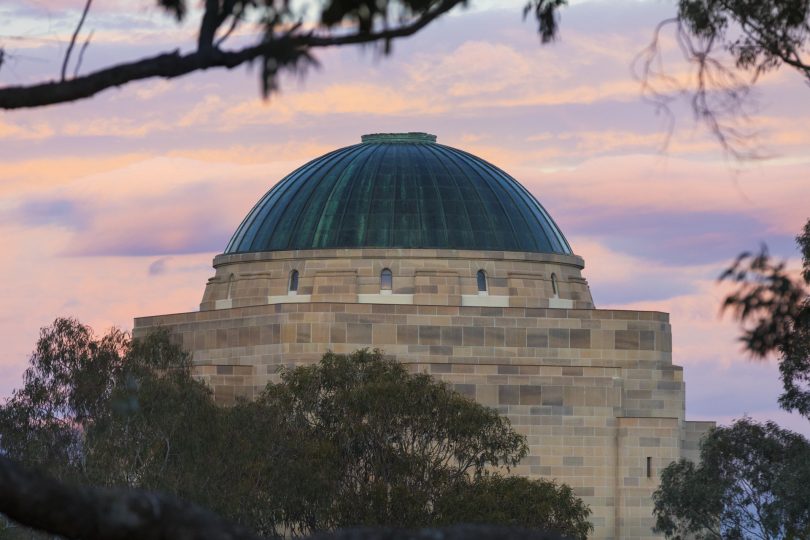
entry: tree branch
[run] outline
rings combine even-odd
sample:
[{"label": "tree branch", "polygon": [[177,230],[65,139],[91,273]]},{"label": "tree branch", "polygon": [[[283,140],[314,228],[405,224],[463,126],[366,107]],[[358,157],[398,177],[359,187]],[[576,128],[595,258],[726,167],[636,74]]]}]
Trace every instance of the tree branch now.
[{"label": "tree branch", "polygon": [[84,7],[81,17],[73,34],[70,42],[66,51],[61,71],[61,81],[65,81],[67,68],[72,51],[78,36],[91,6],[93,0],[87,0]]},{"label": "tree branch", "polygon": [[[743,80],[734,69],[726,66],[714,56],[715,49],[723,44],[718,45],[716,36],[702,37],[691,35],[680,17],[662,20],[655,28],[651,42],[633,60],[633,73],[641,85],[642,98],[654,106],[657,113],[663,114],[667,123],[667,132],[663,148],[668,146],[674,129],[675,117],[669,107],[678,97],[687,97],[696,120],[705,126],[726,152],[738,159],[750,159],[760,157],[755,148],[754,133],[744,129],[744,124],[749,118],[746,112],[751,87],[756,80],[757,73],[749,80]],[[663,52],[661,46],[661,38],[663,29],[673,27],[675,40],[683,58],[692,68],[689,80],[680,80],[675,76],[667,74],[663,67]]]},{"label": "tree branch", "polygon": [[[26,470],[5,457],[0,457],[0,512],[21,525],[69,539],[94,540],[210,540],[263,540],[262,538],[197,506],[163,494],[130,489],[108,489],[86,486],[77,487],[69,486],[40,474]],[[332,532],[323,532],[313,535],[311,540],[431,540],[439,537],[448,540],[565,540],[559,534],[533,529],[484,525],[458,525],[449,528],[412,530],[385,528],[348,529]]]},{"label": "tree branch", "polygon": [[86,50],[89,45],[93,35],[93,31],[91,31],[80,50],[79,53],[74,71],[73,78],[77,78],[83,60],[84,54]]},{"label": "tree branch", "polygon": [[[241,22],[244,15],[244,8],[242,5],[238,11],[234,12],[235,7],[235,0],[226,0],[223,11],[229,13],[231,16],[231,23],[222,36],[217,39],[214,45],[215,48],[219,48],[236,29]],[[224,17],[222,22],[224,22]]]},{"label": "tree branch", "polygon": [[318,36],[313,33],[287,34],[255,45],[232,51],[223,51],[213,47],[183,55],[178,51],[167,53],[133,62],[116,65],[74,79],[0,88],[0,109],[15,109],[41,106],[67,102],[88,98],[104,90],[131,82],[155,77],[176,78],[193,72],[216,68],[230,69],[259,58],[277,58],[279,66],[283,64],[281,60],[303,56],[309,49],[379,42],[389,42],[395,39],[411,36],[464,0],[443,0],[433,9],[424,13],[411,23],[392,29],[375,32],[358,32],[340,36]]},{"label": "tree branch", "polygon": [[199,507],[164,494],[124,489],[108,489],[85,486],[69,486],[40,474],[26,470],[5,457],[0,457],[0,512],[22,525],[70,539],[95,540],[162,540],[166,538],[181,540],[201,539],[206,540],[260,540],[258,536]]},{"label": "tree branch", "polygon": [[204,55],[212,53],[214,49],[214,37],[218,28],[221,23],[218,0],[205,0],[205,10],[201,22],[198,38],[198,52]]}]

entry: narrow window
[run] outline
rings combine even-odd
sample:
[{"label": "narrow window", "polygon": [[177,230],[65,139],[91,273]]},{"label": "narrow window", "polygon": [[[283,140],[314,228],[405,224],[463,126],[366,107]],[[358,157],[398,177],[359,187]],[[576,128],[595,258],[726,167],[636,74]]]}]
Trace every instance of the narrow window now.
[{"label": "narrow window", "polygon": [[647,457],[646,460],[646,474],[648,478],[652,478],[652,457]]},{"label": "narrow window", "polygon": [[381,271],[380,278],[380,288],[381,292],[385,293],[386,291],[390,293],[392,290],[392,273],[390,269],[385,268]]},{"label": "narrow window", "polygon": [[477,273],[477,286],[479,294],[486,294],[488,290],[487,278],[486,274],[484,270],[479,270]]},{"label": "narrow window", "polygon": [[558,286],[557,281],[557,277],[555,273],[551,273],[551,279],[553,296],[556,298],[559,296]]},{"label": "narrow window", "polygon": [[297,270],[292,270],[290,274],[289,280],[288,295],[295,295],[297,294],[299,278],[299,274]]},{"label": "narrow window", "polygon": [[234,278],[234,274],[230,274],[228,281],[226,299],[230,299],[232,298]]}]

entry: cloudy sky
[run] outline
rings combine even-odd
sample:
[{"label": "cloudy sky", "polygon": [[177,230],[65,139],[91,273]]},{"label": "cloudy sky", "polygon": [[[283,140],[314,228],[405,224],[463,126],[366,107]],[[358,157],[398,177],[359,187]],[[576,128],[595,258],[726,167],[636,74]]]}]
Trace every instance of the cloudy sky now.
[{"label": "cloudy sky", "polygon": [[[756,150],[764,159],[742,162],[731,159],[679,103],[674,103],[675,129],[642,97],[631,68],[634,58],[648,42],[655,24],[675,12],[670,1],[576,2],[563,12],[560,41],[541,47],[531,21],[521,21],[522,1],[472,1],[472,8],[444,18],[408,41],[396,43],[392,56],[382,58],[369,49],[329,50],[318,55],[322,68],[282,79],[282,92],[263,102],[255,69],[243,68],[194,75],[170,82],[149,81],[106,92],[85,102],[39,109],[0,113],[0,340],[0,397],[17,387],[40,328],[59,316],[75,316],[102,332],[112,326],[131,328],[133,316],[196,310],[215,254],[221,252],[241,219],[262,194],[292,169],[334,148],[355,144],[364,132],[425,131],[438,135],[439,142],[472,152],[500,166],[524,183],[551,213],[586,264],[585,272],[598,307],[669,311],[674,335],[674,362],[685,367],[688,418],[727,421],[747,413],[810,434],[807,420],[781,412],[775,404],[780,388],[774,363],[750,361],[740,350],[737,325],[718,313],[725,290],[715,279],[739,252],[767,243],[773,253],[798,264],[793,238],[810,214],[810,113],[806,106],[810,91],[798,75],[785,71],[767,75],[758,86],[749,111]],[[80,0],[5,0],[0,8],[0,44],[8,55],[0,71],[0,85],[58,77],[65,46],[84,2]],[[84,27],[94,35],[83,59],[83,70],[193,44],[194,25],[177,25],[145,0],[114,0],[95,4]],[[675,76],[686,74],[686,66],[668,53],[665,66]]]}]

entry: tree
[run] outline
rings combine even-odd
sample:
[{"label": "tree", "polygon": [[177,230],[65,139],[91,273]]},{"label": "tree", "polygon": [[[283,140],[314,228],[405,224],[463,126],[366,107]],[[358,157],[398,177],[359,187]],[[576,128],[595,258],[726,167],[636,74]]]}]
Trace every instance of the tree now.
[{"label": "tree", "polygon": [[[110,504],[127,510],[155,504],[212,523],[232,534],[260,535],[301,534],[353,525],[427,526],[437,522],[435,509],[445,495],[465,489],[480,490],[479,481],[487,481],[484,472],[514,466],[527,452],[526,442],[497,412],[470,401],[425,374],[412,374],[379,352],[359,351],[349,356],[328,354],[316,365],[284,370],[279,383],[268,385],[256,401],[241,401],[230,407],[217,406],[209,389],[193,377],[190,357],[162,331],[137,340],[115,329],[100,337],[74,319],[57,319],[52,326],[42,330],[22,387],[0,408],[0,454],[54,476],[61,484],[22,472],[6,461],[0,461],[0,503],[34,525],[59,535],[66,530],[49,528],[47,516],[26,509],[63,498],[85,507]],[[588,509],[564,485],[547,493],[546,506],[527,523],[525,511],[508,511],[511,522],[566,531],[587,528]],[[64,516],[51,522],[54,527],[68,527],[81,538],[92,525],[76,523]],[[153,533],[160,516],[147,512],[138,526]],[[239,526],[222,521],[174,497],[208,508]],[[130,493],[113,488],[133,488],[169,494]],[[106,528],[118,522],[99,521]],[[69,484],[97,485],[84,489]]]},{"label": "tree", "polygon": [[[284,0],[205,0],[199,26],[196,51],[185,54],[176,51],[115,65],[84,75],[78,75],[79,65],[75,68],[76,76],[67,78],[67,69],[73,49],[93,0],[86,0],[84,11],[66,51],[59,80],[34,84],[0,88],[0,108],[9,109],[32,107],[68,102],[90,97],[103,90],[136,81],[155,77],[174,78],[194,72],[215,68],[232,69],[245,63],[259,62],[264,96],[277,89],[277,75],[284,70],[302,70],[317,64],[314,53],[323,48],[362,44],[379,46],[383,52],[389,53],[394,40],[411,36],[459,5],[466,5],[467,0],[329,0],[319,3],[320,10],[314,24],[305,21],[303,13],[313,6],[311,2]],[[534,12],[541,38],[545,42],[554,38],[557,28],[556,10],[567,0],[528,0],[524,9],[524,16]],[[225,43],[236,29],[251,25],[256,28],[255,44],[234,49],[225,48]],[[189,15],[188,0],[157,0],[158,5],[180,21]],[[0,49],[0,66],[4,56]]]},{"label": "tree", "polygon": [[[238,487],[215,475],[233,473],[227,466],[235,461],[215,461],[226,442],[218,426],[226,424],[227,412],[215,406],[209,389],[191,377],[190,358],[162,332],[133,342],[129,335],[114,329],[98,338],[90,328],[73,319],[57,319],[52,326],[42,329],[22,385],[0,409],[0,450],[5,455],[69,483],[90,483],[105,487],[113,486],[142,487],[183,495],[226,513],[230,499],[239,497]],[[216,497],[210,493],[210,484],[218,484]]]},{"label": "tree", "polygon": [[810,218],[796,239],[803,261],[803,268],[799,279],[793,278],[786,269],[785,262],[773,262],[764,246],[757,256],[746,253],[741,254],[732,266],[723,273],[720,280],[729,280],[739,284],[737,290],[725,299],[724,308],[732,311],[735,317],[746,326],[741,339],[747,351],[757,358],[763,358],[771,354],[777,354],[784,391],[779,400],[780,407],[788,411],[796,411],[810,419]]},{"label": "tree", "polygon": [[315,509],[304,522],[305,532],[358,525],[421,526],[434,521],[434,507],[445,492],[482,476],[486,469],[515,466],[527,452],[525,438],[513,431],[508,420],[495,411],[472,402],[426,374],[410,374],[403,365],[386,358],[378,351],[362,350],[347,356],[327,353],[318,364],[282,371],[281,383],[268,385],[258,401],[260,406],[277,411],[289,429],[305,433],[304,438],[324,449],[310,466],[327,471],[322,491],[325,507]]},{"label": "tree", "polygon": [[438,524],[471,523],[513,525],[519,524],[526,527],[550,528],[577,540],[585,540],[594,527],[588,521],[591,511],[581,500],[576,497],[570,487],[542,479],[534,480],[513,476],[507,477],[495,474],[487,474],[479,478],[461,483],[438,500],[436,510]]},{"label": "tree", "polygon": [[780,428],[772,422],[760,424],[745,418],[735,422],[732,426],[715,428],[702,440],[699,465],[683,459],[670,465],[661,472],[661,486],[653,495],[656,530],[671,539],[695,538],[699,540],[718,539],[793,539],[797,540],[810,537],[810,464],[810,443],[802,436]]},{"label": "tree", "polygon": [[61,478],[74,478],[80,476],[84,467],[84,441],[82,434],[104,409],[115,387],[115,378],[123,368],[123,355],[128,343],[128,337],[115,329],[102,338],[96,338],[90,328],[70,319],[57,319],[51,327],[43,328],[27,369],[23,377],[23,387],[15,392],[0,411],[0,447],[4,454],[54,474]]},{"label": "tree", "polygon": [[[678,6],[678,20],[683,24],[682,29],[699,39],[704,47],[698,51],[691,51],[692,56],[708,55],[718,47],[730,53],[737,68],[752,71],[755,78],[765,72],[786,65],[796,70],[810,82],[810,65],[803,55],[807,47],[807,40],[810,35],[810,3],[806,0],[768,0],[764,1],[738,0],[680,0]],[[705,59],[706,63],[699,67],[704,70],[711,69],[711,60]]]},{"label": "tree", "polygon": [[[656,27],[651,44],[638,56],[636,68],[645,96],[656,105],[657,109],[671,116],[668,105],[679,96],[687,95],[696,118],[705,124],[727,150],[738,156],[749,156],[750,133],[740,129],[738,120],[745,115],[750,89],[764,73],[787,65],[810,82],[810,61],[806,57],[810,35],[810,0],[677,0],[677,15],[663,21]],[[664,68],[661,35],[668,28],[674,29],[674,38],[691,73],[688,80],[680,79]]]}]

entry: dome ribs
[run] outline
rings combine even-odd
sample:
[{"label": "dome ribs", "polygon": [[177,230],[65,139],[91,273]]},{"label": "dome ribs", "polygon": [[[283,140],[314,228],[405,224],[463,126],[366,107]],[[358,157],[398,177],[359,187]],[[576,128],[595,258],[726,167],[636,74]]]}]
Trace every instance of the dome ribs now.
[{"label": "dome ribs", "polygon": [[309,245],[316,249],[331,247],[335,244],[335,239],[339,234],[341,221],[346,210],[343,196],[348,190],[349,194],[354,186],[353,175],[357,170],[361,172],[373,155],[373,149],[365,148],[361,144],[353,147],[359,149],[353,155],[347,166],[335,176],[327,195],[323,199],[323,203],[320,207],[317,225],[313,229],[309,237],[309,243],[302,242],[302,245]]},{"label": "dome ribs", "polygon": [[501,178],[504,186],[517,196],[534,217],[535,224],[539,225],[546,241],[545,245],[539,246],[538,251],[568,254],[573,254],[570,246],[556,224],[538,200],[518,181],[499,168],[485,160],[462,150],[458,150],[490,171],[492,175]]},{"label": "dome ribs", "polygon": [[444,220],[447,226],[447,235],[449,247],[456,249],[475,249],[470,247],[475,243],[475,237],[473,233],[472,218],[469,213],[469,209],[465,203],[464,191],[458,181],[450,171],[447,163],[439,158],[436,146],[429,147],[428,151],[431,158],[444,173],[445,182],[440,181],[443,176],[439,176],[439,182],[440,190],[443,186],[447,191],[454,191],[457,196],[441,198],[447,203],[443,206]]},{"label": "dome ribs", "polygon": [[[315,221],[317,216],[311,215],[306,212],[313,193],[317,188],[322,180],[330,175],[341,170],[341,165],[345,162],[350,162],[355,154],[360,151],[360,146],[356,145],[345,149],[335,160],[331,160],[316,172],[321,174],[314,174],[308,178],[299,181],[298,191],[290,196],[283,208],[283,213],[272,230],[269,244],[270,250],[303,249],[309,248],[306,244],[295,242],[296,235],[300,234],[301,227],[305,227],[308,232],[317,227]],[[284,203],[283,198],[279,203]]]},{"label": "dome ribs", "polygon": [[302,173],[297,174],[279,190],[275,197],[271,197],[263,209],[263,213],[257,215],[254,224],[255,231],[251,242],[243,251],[269,251],[275,248],[271,247],[278,242],[277,233],[278,224],[283,220],[288,208],[285,202],[297,195],[308,178],[324,167],[329,165],[333,160],[339,159],[346,154],[345,148],[329,154],[323,159],[316,159],[306,165]]},{"label": "dome ribs", "polygon": [[[520,242],[520,231],[525,231],[529,224],[521,214],[517,216],[511,215],[505,208],[503,198],[498,197],[489,181],[481,172],[481,168],[466,154],[461,153],[455,149],[441,145],[436,145],[443,150],[462,173],[462,177],[467,178],[476,190],[482,205],[488,210],[483,213],[489,225],[489,231],[490,238],[486,238],[482,249],[488,249],[523,250],[527,247]],[[523,220],[522,227],[515,227],[513,221],[516,217]],[[492,197],[486,197],[481,193],[484,189]],[[534,251],[535,244],[528,251]],[[464,174],[465,169],[468,173]]]},{"label": "dome ribs", "polygon": [[343,200],[343,211],[337,228],[338,234],[333,244],[329,246],[334,248],[363,246],[378,247],[376,243],[369,243],[368,235],[371,230],[373,235],[387,239],[380,243],[379,247],[383,247],[387,244],[390,233],[390,211],[388,223],[376,223],[374,228],[369,227],[372,204],[376,201],[373,196],[380,177],[380,169],[384,165],[387,149],[373,146],[365,167],[354,176],[354,180],[351,184],[348,198]]},{"label": "dome ribs", "polygon": [[317,166],[321,160],[329,159],[344,149],[338,149],[312,160],[303,165],[274,185],[253,207],[242,222],[226,248],[225,253],[250,251],[254,239],[260,228],[259,223],[263,224],[268,214],[273,208],[278,197],[290,187],[295,179],[310,169]]},{"label": "dome ribs", "polygon": [[430,153],[430,145],[417,145],[418,152],[423,159],[416,161],[415,165],[421,172],[415,177],[423,179],[419,184],[424,211],[420,215],[423,234],[423,245],[428,248],[440,247],[449,245],[447,232],[448,228],[446,217],[443,210],[446,203],[443,199],[439,188],[438,181],[433,171],[427,167],[423,158]]},{"label": "dome ribs", "polygon": [[422,133],[364,135],[362,143],[333,151],[298,168],[268,191],[243,220],[226,248],[225,253],[369,247],[415,249],[423,248],[572,254],[569,244],[549,214],[528,190],[507,173],[484,160],[461,150],[436,143],[433,135]]}]

